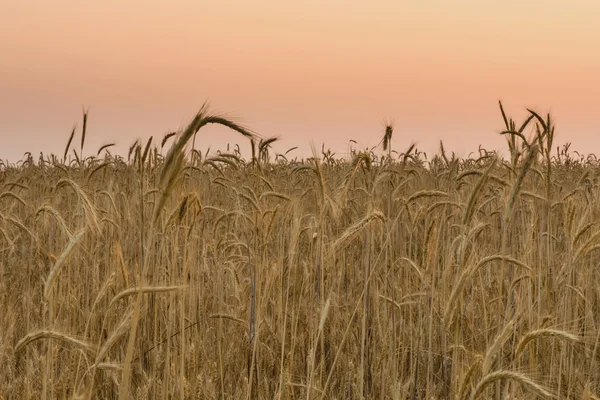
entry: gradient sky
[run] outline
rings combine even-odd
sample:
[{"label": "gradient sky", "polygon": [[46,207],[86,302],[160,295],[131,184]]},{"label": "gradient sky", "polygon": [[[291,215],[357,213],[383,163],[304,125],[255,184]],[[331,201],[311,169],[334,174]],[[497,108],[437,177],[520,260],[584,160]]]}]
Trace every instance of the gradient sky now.
[{"label": "gradient sky", "polygon": [[[0,7],[0,158],[16,161],[28,150],[37,156],[40,151],[62,154],[73,123],[81,124],[82,107],[89,107],[89,127],[85,153],[92,154],[104,143],[118,142],[122,151],[136,139],[158,138],[185,125],[207,99],[215,110],[234,118],[265,137],[281,136],[277,151],[301,145],[300,155],[308,154],[312,140],[319,149],[322,142],[339,153],[347,152],[349,139],[358,140],[360,147],[376,145],[382,136],[384,118],[395,120],[394,149],[402,152],[413,140],[427,152],[437,150],[439,141],[462,156],[477,150],[478,144],[505,151],[505,141],[497,133],[504,127],[496,101],[503,100],[507,112],[519,121],[525,116],[525,107],[552,112],[557,122],[557,142],[573,142],[572,149],[593,152],[600,151],[600,2],[596,0],[410,1],[315,1],[119,1],[109,0],[93,2],[36,0],[27,2],[3,1]],[[201,148],[223,148],[226,142],[239,143],[238,136],[221,128],[208,128],[196,141]]]}]

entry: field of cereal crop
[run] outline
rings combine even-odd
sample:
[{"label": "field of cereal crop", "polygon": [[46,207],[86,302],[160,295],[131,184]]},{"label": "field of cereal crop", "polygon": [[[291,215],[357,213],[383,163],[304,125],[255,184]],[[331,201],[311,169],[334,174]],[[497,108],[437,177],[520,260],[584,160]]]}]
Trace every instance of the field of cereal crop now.
[{"label": "field of cereal crop", "polygon": [[[82,131],[73,131],[63,155],[26,156],[20,163],[0,165],[0,393],[4,398],[309,399],[426,399],[557,398],[594,399],[600,388],[600,269],[599,163],[595,156],[573,156],[567,147],[555,148],[553,118],[530,111],[526,121],[514,121],[499,111],[499,131],[508,139],[508,158],[483,149],[462,160],[440,149],[438,155],[426,155],[414,147],[393,152],[393,126],[383,129],[381,146],[341,158],[322,148],[306,159],[293,158],[294,151],[275,155],[270,145],[276,139],[266,139],[203,108],[184,131],[132,145],[126,158],[111,153],[110,144],[98,150],[85,148],[85,117]],[[202,147],[202,127],[220,123],[238,132],[240,141],[252,141],[252,155],[243,156],[238,149],[209,154]]]}]

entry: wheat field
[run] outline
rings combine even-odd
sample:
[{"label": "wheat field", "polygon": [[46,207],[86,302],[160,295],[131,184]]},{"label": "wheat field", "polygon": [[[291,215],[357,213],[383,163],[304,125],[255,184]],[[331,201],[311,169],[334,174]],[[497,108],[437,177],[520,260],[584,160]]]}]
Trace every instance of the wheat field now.
[{"label": "wheat field", "polygon": [[[307,159],[292,158],[293,151],[273,155],[271,139],[261,139],[249,130],[202,108],[186,129],[146,143],[133,143],[126,158],[111,154],[111,144],[93,152],[85,148],[86,113],[81,131],[73,129],[63,155],[27,155],[19,164],[0,164],[0,333],[0,399],[16,399],[597,399],[600,392],[600,212],[599,163],[595,156],[573,156],[567,146],[555,148],[553,118],[531,111],[521,124],[506,116],[500,103],[500,126],[508,145],[508,159],[483,149],[462,160],[441,150],[430,158],[413,146],[402,152],[392,152],[392,125],[386,127],[380,148],[353,152],[345,159],[323,149]],[[251,141],[252,154],[245,160],[238,148],[209,155],[201,150],[203,126],[218,123],[239,133],[240,141]]]}]

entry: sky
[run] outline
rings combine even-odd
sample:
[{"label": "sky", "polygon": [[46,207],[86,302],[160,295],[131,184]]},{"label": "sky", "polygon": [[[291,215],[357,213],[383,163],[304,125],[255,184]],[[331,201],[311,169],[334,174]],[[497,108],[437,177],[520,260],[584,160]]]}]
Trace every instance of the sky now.
[{"label": "sky", "polygon": [[[394,121],[393,149],[402,152],[413,142],[428,154],[438,151],[440,139],[446,148],[464,156],[477,151],[479,145],[506,152],[498,101],[502,100],[507,113],[519,122],[526,117],[526,106],[542,113],[551,112],[556,122],[556,143],[572,142],[572,149],[590,153],[600,150],[600,3],[596,0],[555,1],[509,0],[406,1],[398,0],[214,1],[188,0],[160,1],[101,1],[97,2],[32,0],[25,2],[0,0],[0,159],[20,160],[26,151],[61,154],[75,123],[80,129],[83,108],[90,110],[84,156],[92,155],[103,144],[117,142],[116,151],[123,153],[137,139],[159,138],[184,127],[207,100],[212,110],[235,120],[265,137],[280,136],[273,148],[281,153],[295,146],[301,147],[290,155],[309,156],[311,143],[320,150],[321,144],[342,156],[348,152],[350,140],[356,140],[358,149],[379,144],[386,120]],[[250,155],[247,140],[224,128],[210,126],[198,133],[197,148],[217,150],[239,142],[245,156]]]}]

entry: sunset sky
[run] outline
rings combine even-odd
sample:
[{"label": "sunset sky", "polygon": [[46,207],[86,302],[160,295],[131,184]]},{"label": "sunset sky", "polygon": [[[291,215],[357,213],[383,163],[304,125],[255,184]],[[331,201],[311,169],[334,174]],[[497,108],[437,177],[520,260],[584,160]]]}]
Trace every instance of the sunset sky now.
[{"label": "sunset sky", "polygon": [[[322,143],[338,153],[347,152],[349,139],[355,139],[361,147],[376,145],[382,136],[384,118],[395,120],[394,149],[402,152],[413,140],[427,152],[436,151],[440,140],[461,156],[477,150],[479,144],[504,151],[505,140],[497,134],[504,127],[496,101],[502,100],[508,113],[520,121],[525,115],[525,107],[552,112],[557,122],[557,142],[572,142],[574,150],[600,153],[600,1],[511,0],[497,1],[313,1],[102,1],[43,1],[2,1],[0,11],[0,159],[19,160],[25,151],[62,154],[73,124],[81,125],[82,107],[89,107],[89,127],[85,155],[92,155],[103,144],[117,142],[121,152],[136,139],[158,138],[185,125],[208,99],[213,109],[235,119],[265,137],[281,136],[277,151],[300,145],[299,155],[309,155],[311,140],[319,149]],[[201,148],[224,148],[225,144],[240,142],[247,156],[248,144],[223,128],[208,128],[196,141]]]}]

